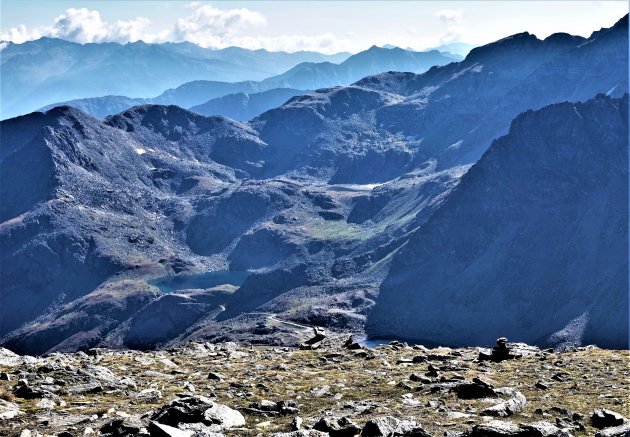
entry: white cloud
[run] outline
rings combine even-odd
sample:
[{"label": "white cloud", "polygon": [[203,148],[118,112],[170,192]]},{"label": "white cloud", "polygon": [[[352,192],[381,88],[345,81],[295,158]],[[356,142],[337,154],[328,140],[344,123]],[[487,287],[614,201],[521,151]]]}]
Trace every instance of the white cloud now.
[{"label": "white cloud", "polygon": [[30,32],[25,25],[20,25],[17,27],[12,28],[8,31],[0,34],[0,40],[5,41],[11,41],[15,43],[22,43],[26,41],[36,39],[42,36],[41,33],[36,30]]},{"label": "white cloud", "polygon": [[230,46],[238,46],[250,49],[264,48],[273,51],[289,51],[310,50],[331,53],[344,50],[348,44],[348,40],[339,40],[334,34],[326,33],[318,35],[304,35],[252,36],[252,29],[263,27],[268,23],[262,14],[245,8],[221,9],[208,4],[194,2],[187,5],[190,12],[186,17],[176,19],[172,27],[157,34],[148,32],[151,22],[146,18],[140,17],[127,21],[118,21],[110,23],[103,21],[99,11],[85,8],[71,8],[55,18],[53,25],[28,30],[23,24],[0,35],[0,39],[20,43],[46,36],[59,38],[80,43],[89,43],[109,41],[123,43],[141,40],[146,42],[187,41],[209,48],[222,48]]},{"label": "white cloud", "polygon": [[178,19],[173,27],[171,39],[177,41],[189,41],[204,46],[212,46],[223,45],[228,40],[253,27],[265,26],[266,22],[265,17],[259,13],[245,8],[223,10],[207,4],[192,3],[187,6],[194,11],[188,17]]},{"label": "white cloud", "polygon": [[113,23],[107,23],[102,20],[99,11],[82,8],[70,8],[60,15],[56,17],[52,25],[29,30],[23,24],[0,35],[0,39],[17,43],[35,39],[45,36],[59,38],[80,43],[89,43],[110,41],[123,43],[136,41],[144,37],[144,31],[150,22],[147,18],[140,17],[127,21],[117,21]]},{"label": "white cloud", "polygon": [[463,17],[463,13],[461,9],[443,9],[436,12],[435,16],[439,18],[443,21],[449,24],[460,23]]},{"label": "white cloud", "polygon": [[344,40],[340,40],[334,35],[329,33],[313,36],[295,35],[283,35],[271,37],[266,37],[262,36],[254,37],[245,36],[230,39],[229,45],[234,45],[251,49],[258,49],[263,48],[272,51],[286,51],[290,52],[299,51],[316,51],[324,53],[333,53],[343,51],[346,44]]},{"label": "white cloud", "polygon": [[460,9],[443,9],[436,12],[435,16],[448,26],[445,32],[441,34],[439,38],[440,44],[444,44],[459,41],[464,33],[464,29],[461,25],[463,18],[463,11]]}]

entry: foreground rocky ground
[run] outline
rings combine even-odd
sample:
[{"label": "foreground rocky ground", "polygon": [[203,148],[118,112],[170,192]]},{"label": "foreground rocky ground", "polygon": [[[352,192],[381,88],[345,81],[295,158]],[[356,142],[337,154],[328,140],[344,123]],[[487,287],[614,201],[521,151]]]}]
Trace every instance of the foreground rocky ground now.
[{"label": "foreground rocky ground", "polygon": [[243,436],[266,435],[291,436],[568,436],[573,435],[630,436],[630,423],[622,416],[628,416],[630,385],[628,378],[630,359],[627,351],[604,350],[593,347],[557,352],[499,340],[494,350],[437,348],[433,349],[396,342],[367,349],[344,336],[327,337],[317,330],[314,337],[299,348],[247,347],[233,344],[190,343],[178,349],[149,352],[95,349],[72,354],[54,354],[39,358],[19,356],[0,348],[0,435],[36,436],[41,435],[73,436],[86,435],[130,436],[135,435],[168,436]]}]

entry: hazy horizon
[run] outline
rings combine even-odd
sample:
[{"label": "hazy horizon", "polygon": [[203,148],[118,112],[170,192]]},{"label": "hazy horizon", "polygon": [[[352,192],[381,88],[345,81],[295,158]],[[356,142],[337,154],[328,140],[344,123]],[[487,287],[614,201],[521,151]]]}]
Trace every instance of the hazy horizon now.
[{"label": "hazy horizon", "polygon": [[473,1],[385,2],[379,1],[355,3],[306,1],[290,3],[274,1],[250,2],[211,2],[161,1],[158,7],[148,9],[145,1],[75,1],[3,0],[0,12],[0,40],[20,43],[45,37],[52,37],[80,43],[118,42],[123,43],[142,41],[147,43],[190,42],[202,47],[219,49],[231,46],[272,51],[316,51],[328,54],[342,52],[356,53],[373,46],[391,45],[420,51],[452,43],[482,45],[515,33],[528,32],[542,39],[554,33],[563,32],[588,37],[592,32],[612,25],[628,11],[628,3],[620,1],[593,1],[509,2]]}]

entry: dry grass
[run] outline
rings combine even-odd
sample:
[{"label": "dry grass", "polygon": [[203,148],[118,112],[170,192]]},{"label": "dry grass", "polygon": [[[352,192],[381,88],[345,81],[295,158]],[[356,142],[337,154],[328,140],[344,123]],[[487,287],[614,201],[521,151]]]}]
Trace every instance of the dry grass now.
[{"label": "dry grass", "polygon": [[1,391],[0,389],[0,399],[10,402],[14,402],[16,399],[16,398],[12,391],[6,389],[2,389]]},{"label": "dry grass", "polygon": [[[138,390],[155,387],[162,392],[163,398],[154,403],[145,403],[135,400],[133,392],[106,392],[73,397],[62,396],[69,407],[83,407],[75,413],[103,415],[111,408],[129,413],[141,415],[166,403],[185,391],[184,383],[193,384],[197,394],[216,395],[217,401],[240,410],[261,399],[296,401],[307,426],[325,414],[332,411],[350,415],[360,426],[372,417],[388,415],[413,417],[434,435],[442,435],[445,430],[463,430],[483,420],[475,413],[489,404],[479,400],[460,400],[452,393],[430,393],[430,387],[408,380],[411,373],[427,372],[427,363],[409,366],[395,364],[399,358],[410,358],[420,352],[412,350],[395,350],[389,347],[373,349],[373,359],[356,358],[348,351],[339,356],[329,350],[305,351],[258,347],[240,349],[247,356],[192,356],[176,352],[162,354],[188,373],[177,374],[154,357],[154,363],[146,364],[134,359],[142,354],[106,354],[98,363],[118,374],[132,377],[138,384]],[[596,349],[537,357],[531,357],[484,366],[474,362],[476,351],[462,350],[462,357],[454,357],[463,367],[456,372],[469,379],[478,376],[490,381],[497,387],[506,386],[516,388],[528,398],[528,404],[524,411],[509,419],[517,423],[545,420],[552,423],[563,415],[554,411],[554,406],[584,415],[585,435],[595,434],[587,419],[595,408],[607,408],[629,416],[630,383],[628,376],[630,357],[627,352]],[[266,434],[288,430],[292,417],[266,417],[245,415],[249,429],[227,434],[243,436]],[[37,401],[20,401],[26,423],[36,423],[36,409],[31,406]],[[429,404],[429,400],[442,402],[447,411],[472,413],[470,418],[449,418],[446,412]],[[209,382],[207,376],[209,370],[226,374],[226,380]],[[564,371],[570,375],[565,382],[552,380],[552,375]],[[548,391],[537,389],[534,384],[540,380],[550,382]],[[147,376],[147,370],[163,372],[163,377]],[[411,404],[402,397],[410,394],[419,404]],[[271,421],[269,427],[259,428],[256,424]],[[398,385],[403,381],[411,385],[411,390]],[[537,414],[536,409],[542,409],[548,416]],[[445,371],[444,376],[449,377],[454,372]],[[344,408],[349,404],[355,405],[354,409]],[[234,387],[232,383],[240,383],[243,387]],[[327,392],[321,393],[322,387],[328,387]]]}]

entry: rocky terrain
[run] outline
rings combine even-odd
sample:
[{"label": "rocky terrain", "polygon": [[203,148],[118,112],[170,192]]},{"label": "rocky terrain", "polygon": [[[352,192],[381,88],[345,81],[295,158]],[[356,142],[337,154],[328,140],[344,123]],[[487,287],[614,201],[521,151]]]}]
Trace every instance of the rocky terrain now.
[{"label": "rocky terrain", "polygon": [[94,349],[72,354],[54,353],[44,357],[19,356],[0,348],[0,435],[27,437],[40,435],[75,436],[91,435],[116,436],[276,436],[281,437],[323,436],[471,436],[493,437],[504,436],[628,436],[630,423],[626,418],[630,410],[627,371],[630,361],[627,351],[602,350],[592,346],[556,352],[499,339],[494,349],[432,347],[394,342],[368,349],[343,335],[326,336],[320,329],[293,328],[304,342],[300,348],[287,348],[194,342],[172,349],[149,352],[126,350]]}]

